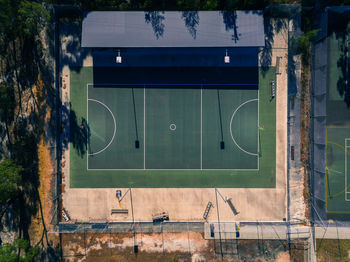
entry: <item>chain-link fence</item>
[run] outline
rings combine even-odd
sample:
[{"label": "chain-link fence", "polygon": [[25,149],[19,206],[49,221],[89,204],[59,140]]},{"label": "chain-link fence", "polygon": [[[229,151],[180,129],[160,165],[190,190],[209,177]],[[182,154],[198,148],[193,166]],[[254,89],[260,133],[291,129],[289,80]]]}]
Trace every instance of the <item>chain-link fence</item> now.
[{"label": "chain-link fence", "polygon": [[[327,78],[326,80],[327,72],[327,39],[325,37],[319,39],[314,43],[312,53],[312,69],[311,76],[312,74],[311,97],[311,127],[310,134],[311,138],[310,153],[311,183],[311,193],[312,191],[311,199],[312,219],[317,223],[327,219],[326,214],[326,196],[325,192],[326,188],[325,183],[326,157],[326,106]],[[323,31],[318,33],[321,35],[326,36]]]},{"label": "chain-link fence", "polygon": [[[328,174],[327,161],[327,150],[327,124],[332,127],[343,128],[347,125],[347,116],[344,111],[344,103],[339,83],[342,80],[340,71],[341,67],[339,57],[339,52],[343,52],[340,46],[341,40],[344,34],[343,28],[350,20],[350,8],[346,7],[327,7],[323,13],[320,21],[318,34],[313,44],[312,55],[312,69],[311,73],[312,79],[311,102],[311,127],[310,134],[311,138],[310,153],[311,181],[311,200],[312,218],[317,224],[321,225],[328,224],[324,220],[331,219],[337,221],[343,221],[341,225],[350,224],[344,221],[349,221],[350,216],[346,214],[347,207],[341,208],[347,202],[335,201],[330,191],[331,184],[340,183],[343,178],[337,178],[338,180]],[[335,210],[329,211],[329,202],[327,207],[327,203],[331,200],[339,206]],[[339,163],[337,174],[346,176],[342,170],[342,165]],[[336,142],[338,147],[342,149],[342,143]],[[339,188],[338,196],[342,193]],[[330,134],[328,131],[328,140]]]},{"label": "chain-link fence", "polygon": [[59,223],[58,227],[59,233],[82,233],[86,232],[103,233],[153,233],[170,232],[174,233],[181,232],[200,232],[200,233],[204,231],[204,222],[169,222],[163,223],[141,222],[119,222],[121,223],[116,222],[110,223],[101,221],[103,222],[72,223]]}]

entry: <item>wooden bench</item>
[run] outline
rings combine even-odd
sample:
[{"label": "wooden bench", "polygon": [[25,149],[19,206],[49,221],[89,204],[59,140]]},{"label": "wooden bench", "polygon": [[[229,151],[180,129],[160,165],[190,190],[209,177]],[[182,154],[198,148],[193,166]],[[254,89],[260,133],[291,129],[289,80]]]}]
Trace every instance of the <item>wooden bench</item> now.
[{"label": "wooden bench", "polygon": [[111,212],[112,216],[114,214],[128,214],[128,210],[126,209],[112,209]]}]

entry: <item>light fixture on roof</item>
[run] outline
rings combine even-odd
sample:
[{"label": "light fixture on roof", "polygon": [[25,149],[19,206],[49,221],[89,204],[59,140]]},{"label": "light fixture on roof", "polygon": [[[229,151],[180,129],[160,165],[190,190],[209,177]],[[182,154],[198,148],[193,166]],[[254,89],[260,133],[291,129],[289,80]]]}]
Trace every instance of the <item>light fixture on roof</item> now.
[{"label": "light fixture on roof", "polygon": [[116,57],[116,62],[117,64],[121,64],[122,62],[122,57],[120,55],[120,50],[118,50],[118,53]]},{"label": "light fixture on roof", "polygon": [[228,56],[228,52],[226,48],[226,54],[224,58],[224,62],[227,64],[230,63],[230,57]]}]

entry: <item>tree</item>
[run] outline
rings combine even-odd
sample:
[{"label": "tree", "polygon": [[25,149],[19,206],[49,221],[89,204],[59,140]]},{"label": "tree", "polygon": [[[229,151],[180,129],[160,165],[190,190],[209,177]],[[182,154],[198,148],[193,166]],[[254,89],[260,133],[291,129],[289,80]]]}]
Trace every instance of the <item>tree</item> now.
[{"label": "tree", "polygon": [[318,31],[318,29],[314,29],[316,30],[312,30],[305,33],[297,39],[299,49],[302,55],[303,62],[305,65],[309,63],[310,51],[311,44],[313,40],[316,36]]},{"label": "tree", "polygon": [[39,247],[37,246],[35,247],[31,247],[28,240],[21,239],[17,239],[12,243],[7,243],[0,246],[0,262],[28,262],[33,261],[35,257],[39,254]]},{"label": "tree", "polygon": [[0,205],[6,203],[4,202],[8,201],[15,196],[18,190],[18,186],[21,180],[20,172],[23,170],[21,166],[17,166],[12,160],[8,159],[5,159],[0,162]]},{"label": "tree", "polygon": [[31,35],[37,35],[47,21],[49,21],[50,16],[48,12],[38,3],[33,1],[21,1],[19,5],[18,13],[18,17],[21,30],[24,34]]},{"label": "tree", "polygon": [[49,13],[44,9],[40,3],[32,1],[6,0],[0,0],[0,8],[1,13],[0,18],[0,33],[4,34],[8,37],[14,39],[17,37],[22,37],[25,35],[36,35],[50,18]]},{"label": "tree", "polygon": [[3,61],[6,61],[6,68],[0,73],[0,77],[13,82],[13,87],[16,87],[16,98],[18,101],[19,110],[21,115],[23,115],[22,104],[22,91],[29,86],[28,84],[26,72],[32,72],[35,67],[34,54],[36,45],[40,44],[40,41],[36,41],[36,37],[49,19],[50,17],[48,13],[39,2],[23,0],[0,0],[0,55]]}]

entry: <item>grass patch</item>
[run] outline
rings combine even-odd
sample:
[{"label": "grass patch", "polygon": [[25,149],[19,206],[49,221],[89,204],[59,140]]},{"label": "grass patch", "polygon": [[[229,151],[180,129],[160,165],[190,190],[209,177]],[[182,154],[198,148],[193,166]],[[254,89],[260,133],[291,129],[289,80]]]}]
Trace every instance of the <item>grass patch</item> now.
[{"label": "grass patch", "polygon": [[343,262],[350,261],[350,240],[327,239],[326,239],[317,239],[316,241],[317,255],[317,261],[320,262]]}]

